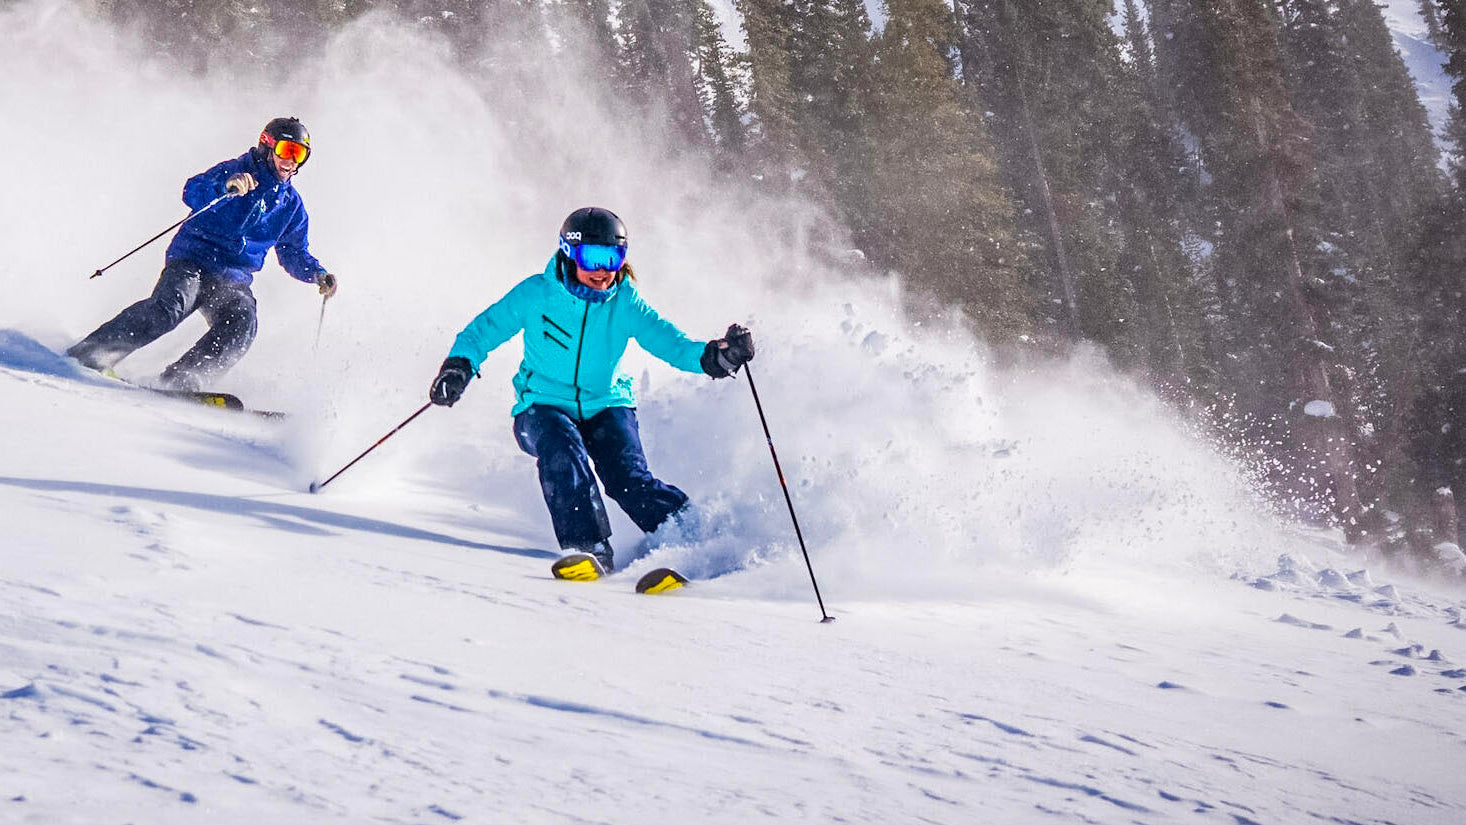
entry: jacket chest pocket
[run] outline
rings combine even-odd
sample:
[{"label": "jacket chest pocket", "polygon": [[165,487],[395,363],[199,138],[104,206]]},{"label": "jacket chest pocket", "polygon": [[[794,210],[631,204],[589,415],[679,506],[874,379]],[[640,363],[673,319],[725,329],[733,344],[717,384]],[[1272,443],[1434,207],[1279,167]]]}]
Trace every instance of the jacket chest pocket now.
[{"label": "jacket chest pocket", "polygon": [[566,327],[557,323],[547,315],[541,314],[541,321],[542,333],[544,338],[568,352],[571,348],[573,337]]}]

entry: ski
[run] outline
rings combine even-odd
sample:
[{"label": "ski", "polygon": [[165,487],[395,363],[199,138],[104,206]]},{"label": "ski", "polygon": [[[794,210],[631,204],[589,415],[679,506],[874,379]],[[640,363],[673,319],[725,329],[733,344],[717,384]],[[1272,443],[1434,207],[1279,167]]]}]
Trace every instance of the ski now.
[{"label": "ski", "polygon": [[[592,554],[577,552],[560,557],[551,566],[552,575],[559,580],[586,582],[596,581],[609,575],[598,560]],[[688,583],[688,579],[673,569],[663,567],[651,571],[640,578],[634,590],[639,594],[655,595],[682,588]]]},{"label": "ski", "polygon": [[7,363],[6,366],[14,366],[29,372],[56,378],[77,380],[92,386],[118,386],[133,390],[144,391],[234,412],[242,412],[269,418],[286,418],[288,413],[248,408],[239,397],[226,392],[180,390],[145,386],[125,379],[110,368],[95,369],[82,364],[72,357],[51,349],[29,337],[11,330],[0,330],[0,344],[20,359],[18,363]]},{"label": "ski", "polygon": [[642,576],[636,586],[636,592],[640,594],[656,595],[684,587],[689,582],[684,576],[670,568],[658,568]]},{"label": "ski", "polygon": [[98,371],[102,376],[130,388],[142,390],[176,399],[183,400],[230,411],[247,413],[261,417],[283,419],[288,415],[282,412],[255,409],[247,407],[239,397],[230,393],[211,391],[191,391],[151,387],[134,383],[119,376],[111,369]]},{"label": "ski", "polygon": [[152,392],[175,398],[192,401],[208,406],[217,407],[233,411],[245,411],[244,403],[236,396],[228,393],[205,391],[174,390],[145,388]]},{"label": "ski", "polygon": [[287,413],[276,411],[255,409],[246,406],[239,397],[229,393],[213,391],[197,391],[162,389],[141,386],[129,383],[128,386],[173,398],[233,412],[244,413],[266,418],[281,419],[288,417]]},{"label": "ski", "polygon": [[595,581],[607,575],[599,561],[591,554],[580,552],[574,552],[561,557],[554,562],[551,567],[552,575],[558,579],[572,581]]}]

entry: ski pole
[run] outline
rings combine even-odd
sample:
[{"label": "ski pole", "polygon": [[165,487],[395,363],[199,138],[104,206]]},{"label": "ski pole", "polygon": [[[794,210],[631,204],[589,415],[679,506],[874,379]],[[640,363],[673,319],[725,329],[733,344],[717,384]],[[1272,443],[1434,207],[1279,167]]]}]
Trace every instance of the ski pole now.
[{"label": "ski pole", "polygon": [[777,474],[804,558],[822,615],[821,623],[832,623],[835,619],[826,612],[807,550],[797,519],[786,481],[779,462],[749,366],[745,362],[744,371],[751,389]]},{"label": "ski pole", "polygon": [[322,301],[317,330],[313,347],[313,352],[319,348],[319,343],[323,326],[325,309],[328,296],[323,296]]},{"label": "ski pole", "polygon": [[432,405],[429,401],[400,424],[323,482],[318,483],[312,482],[309,487],[309,493],[316,493],[355,464],[428,409]]},{"label": "ski pole", "polygon": [[199,209],[191,212],[186,216],[111,263],[95,271],[88,279],[99,277],[107,270],[131,256],[178,227],[189,219],[206,211],[224,200],[235,196],[234,192],[229,192],[212,201]]}]

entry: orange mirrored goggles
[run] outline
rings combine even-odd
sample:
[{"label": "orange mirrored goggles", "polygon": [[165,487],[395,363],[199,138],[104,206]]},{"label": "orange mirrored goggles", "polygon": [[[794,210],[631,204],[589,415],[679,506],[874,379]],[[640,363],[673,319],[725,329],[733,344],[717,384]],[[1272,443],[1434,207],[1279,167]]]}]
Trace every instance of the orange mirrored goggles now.
[{"label": "orange mirrored goggles", "polygon": [[307,144],[285,139],[277,140],[268,135],[261,135],[261,141],[272,148],[273,153],[280,158],[291,160],[298,165],[303,164],[307,159],[310,153],[310,148]]}]

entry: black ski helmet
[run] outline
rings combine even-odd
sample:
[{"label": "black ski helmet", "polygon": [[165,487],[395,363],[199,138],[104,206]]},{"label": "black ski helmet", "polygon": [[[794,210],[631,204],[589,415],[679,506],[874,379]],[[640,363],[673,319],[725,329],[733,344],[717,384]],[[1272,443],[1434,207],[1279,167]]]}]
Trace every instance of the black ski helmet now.
[{"label": "black ski helmet", "polygon": [[585,207],[573,211],[564,221],[560,230],[560,237],[563,242],[572,246],[582,244],[598,244],[612,246],[627,246],[627,233],[624,223],[615,213],[600,207]]},{"label": "black ski helmet", "polygon": [[[297,117],[276,117],[265,125],[261,132],[257,147],[267,154],[271,152],[276,142],[283,139],[299,143],[310,147],[310,135],[304,124]],[[302,166],[310,159],[308,154],[306,159],[298,165]]]}]

